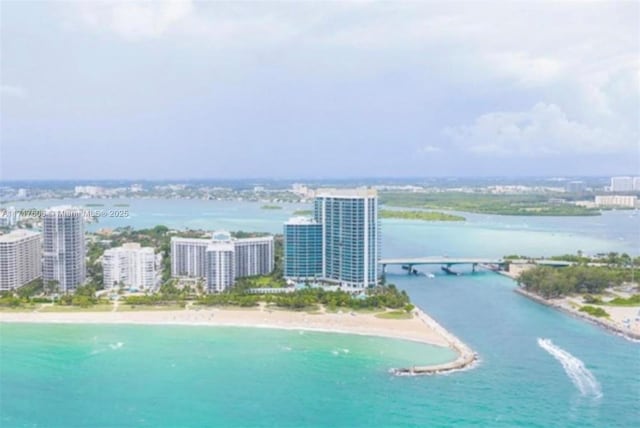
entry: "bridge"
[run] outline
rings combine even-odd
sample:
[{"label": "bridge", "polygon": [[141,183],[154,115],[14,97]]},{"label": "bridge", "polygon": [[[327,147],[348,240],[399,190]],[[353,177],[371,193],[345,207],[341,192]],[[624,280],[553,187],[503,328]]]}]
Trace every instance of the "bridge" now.
[{"label": "bridge", "polygon": [[414,266],[423,265],[441,265],[445,271],[450,272],[448,269],[454,265],[468,264],[472,266],[473,272],[478,265],[484,265],[495,266],[501,270],[507,263],[520,264],[533,264],[556,267],[564,267],[572,265],[572,262],[551,260],[547,259],[527,260],[506,260],[502,258],[484,258],[462,257],[449,257],[443,256],[439,257],[429,256],[430,257],[406,258],[388,258],[380,259],[378,264],[382,265],[384,274],[388,265],[399,265],[406,269],[409,274],[414,273]]}]

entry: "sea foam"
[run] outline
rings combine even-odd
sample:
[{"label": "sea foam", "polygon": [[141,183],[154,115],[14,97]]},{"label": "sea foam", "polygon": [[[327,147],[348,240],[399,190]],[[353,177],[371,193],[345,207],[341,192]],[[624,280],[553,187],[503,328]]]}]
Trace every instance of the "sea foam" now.
[{"label": "sea foam", "polygon": [[600,384],[592,373],[587,369],[582,361],[556,345],[549,339],[537,338],[538,345],[560,362],[567,375],[583,396],[592,396],[597,398],[602,397],[602,392]]}]

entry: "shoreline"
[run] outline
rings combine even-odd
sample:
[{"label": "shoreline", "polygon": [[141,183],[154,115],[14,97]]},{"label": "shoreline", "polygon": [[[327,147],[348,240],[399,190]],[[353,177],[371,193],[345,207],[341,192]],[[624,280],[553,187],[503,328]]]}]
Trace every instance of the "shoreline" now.
[{"label": "shoreline", "polygon": [[456,359],[447,363],[422,366],[417,364],[409,368],[391,369],[393,374],[436,374],[465,368],[476,361],[476,354],[465,344],[417,307],[411,319],[381,319],[370,313],[359,313],[347,312],[312,314],[290,311],[266,311],[262,306],[254,310],[222,309],[191,309],[159,311],[105,312],[0,312],[0,327],[2,323],[49,324],[157,325],[260,328],[288,330],[300,330],[323,333],[350,334],[379,337],[396,340],[407,340],[452,349],[457,355]]},{"label": "shoreline", "polygon": [[640,341],[640,334],[619,327],[609,320],[595,317],[584,312],[582,312],[566,306],[561,303],[545,299],[538,295],[525,290],[520,287],[516,287],[513,291],[538,303],[558,310],[569,315],[579,318],[603,328],[609,332],[623,337],[628,340],[635,341]]}]

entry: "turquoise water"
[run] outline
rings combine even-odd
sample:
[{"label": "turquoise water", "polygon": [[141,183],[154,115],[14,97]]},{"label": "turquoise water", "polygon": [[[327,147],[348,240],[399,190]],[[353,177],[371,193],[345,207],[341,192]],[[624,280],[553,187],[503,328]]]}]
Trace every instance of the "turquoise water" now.
[{"label": "turquoise water", "polygon": [[[392,377],[387,368],[449,359],[446,350],[408,342],[366,337],[255,329],[143,326],[2,325],[0,347],[0,426],[81,426],[292,426],[431,426],[632,427],[640,418],[640,345],[514,294],[512,280],[488,272],[455,277],[440,275],[434,266],[435,278],[408,276],[392,269],[387,278],[409,292],[411,299],[476,350],[482,360],[477,368],[444,376],[424,377]],[[436,254],[491,256],[514,252],[545,255],[581,250],[591,252],[614,250],[638,254],[638,218],[616,211],[598,218],[538,218],[470,216],[468,222],[452,225],[393,220],[383,222],[384,252],[386,256]],[[277,231],[293,206],[279,211],[260,210],[258,204],[196,201],[186,201],[149,201],[131,202],[136,228],[174,220],[171,226]],[[566,371],[560,361],[538,345],[537,338],[547,338],[573,356]],[[146,218],[155,211],[154,220]]]}]

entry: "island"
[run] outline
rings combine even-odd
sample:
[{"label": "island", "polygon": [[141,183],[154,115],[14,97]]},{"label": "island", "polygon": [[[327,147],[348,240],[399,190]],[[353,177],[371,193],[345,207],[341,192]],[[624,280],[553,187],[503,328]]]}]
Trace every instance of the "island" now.
[{"label": "island", "polygon": [[465,193],[457,192],[449,192],[427,193],[385,192],[380,195],[380,202],[386,206],[408,208],[435,209],[475,213],[524,216],[596,216],[601,214],[599,210],[568,203],[560,198],[547,195],[531,194],[514,195]]},{"label": "island", "polygon": [[272,205],[266,204],[268,205],[263,205],[262,204],[261,209],[266,210],[277,210],[282,209],[282,206],[276,205]]},{"label": "island", "polygon": [[379,218],[394,219],[419,220],[424,221],[452,221],[456,222],[461,221],[466,221],[465,217],[434,211],[419,211],[415,210],[411,211],[391,210],[382,209],[379,213]]}]

